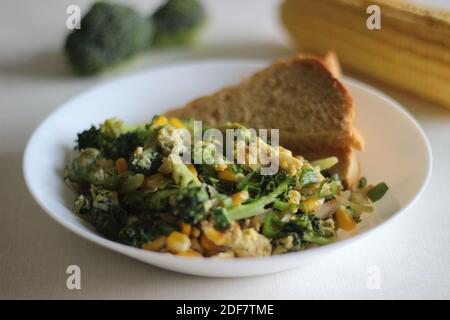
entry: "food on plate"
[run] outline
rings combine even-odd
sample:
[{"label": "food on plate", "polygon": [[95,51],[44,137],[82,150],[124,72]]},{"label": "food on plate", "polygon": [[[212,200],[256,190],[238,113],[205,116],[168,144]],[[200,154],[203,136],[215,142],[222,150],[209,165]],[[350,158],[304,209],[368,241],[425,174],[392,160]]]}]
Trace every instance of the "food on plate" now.
[{"label": "food on plate", "polygon": [[[335,156],[310,162],[280,146],[273,146],[270,142],[259,137],[252,140],[249,128],[237,123],[228,123],[217,127],[219,133],[231,129],[239,129],[243,137],[243,149],[248,160],[253,153],[252,141],[277,159],[278,170],[272,174],[262,174],[266,165],[257,158],[256,162],[245,161],[241,164],[229,161],[213,147],[217,142],[216,137],[204,137],[186,148],[179,132],[188,132],[195,136],[195,126],[192,119],[168,118],[164,116],[155,116],[150,122],[130,127],[116,119],[108,119],[98,127],[93,126],[78,134],[76,149],[78,154],[66,165],[64,177],[68,185],[76,191],[75,212],[93,225],[97,231],[109,239],[145,250],[171,253],[179,256],[223,258],[244,257],[258,257],[298,251],[314,246],[335,242],[337,229],[348,231],[354,230],[363,213],[373,211],[372,202],[380,199],[387,190],[386,184],[370,185],[364,177],[351,188],[345,188],[339,175],[330,171],[339,162]],[[238,156],[238,143],[232,147],[233,160]],[[202,162],[195,161],[195,154],[201,154]],[[182,156],[190,154],[188,162],[182,161]]]},{"label": "food on plate", "polygon": [[[446,10],[418,3],[418,1],[392,0],[375,0],[371,1],[351,0],[284,0],[281,6],[281,20],[297,49],[321,54],[332,48],[336,51],[347,69],[385,83],[447,107],[450,107],[450,55],[450,12]],[[369,29],[367,23],[371,24],[378,15],[379,29]]]},{"label": "food on plate", "polygon": [[124,61],[151,46],[187,45],[195,41],[201,27],[206,19],[206,15],[201,3],[197,0],[168,0],[151,15],[147,17],[141,14],[134,9],[125,5],[101,1],[95,3],[82,19],[79,29],[74,29],[67,37],[65,44],[65,53],[74,71],[81,75],[91,75],[105,70]]},{"label": "food on plate", "polygon": [[180,108],[167,112],[168,116],[181,117],[190,117],[207,122],[214,126],[230,122],[241,123],[251,128],[276,128],[280,130],[280,144],[307,159],[313,160],[333,156],[338,157],[340,163],[331,170],[340,174],[345,185],[352,186],[357,182],[359,175],[359,166],[354,155],[353,149],[361,149],[364,143],[361,135],[353,125],[354,109],[352,100],[344,85],[339,81],[340,69],[339,64],[334,54],[329,54],[323,59],[301,55],[285,60],[281,60],[262,70],[237,85],[227,87],[209,96],[199,98]]}]

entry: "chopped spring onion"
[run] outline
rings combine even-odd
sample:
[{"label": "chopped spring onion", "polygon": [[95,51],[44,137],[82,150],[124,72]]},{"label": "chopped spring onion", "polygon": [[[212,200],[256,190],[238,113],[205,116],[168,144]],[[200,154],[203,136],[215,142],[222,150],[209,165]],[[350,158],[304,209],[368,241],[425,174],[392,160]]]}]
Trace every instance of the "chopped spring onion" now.
[{"label": "chopped spring onion", "polygon": [[300,178],[300,185],[303,186],[304,186],[318,182],[318,178],[317,178],[316,174],[313,169],[307,168],[302,170]]},{"label": "chopped spring onion", "polygon": [[263,225],[263,235],[268,238],[273,238],[277,236],[280,232],[281,227],[282,228],[283,224],[281,220],[275,213],[271,212],[270,211],[267,215]]},{"label": "chopped spring onion", "polygon": [[367,193],[367,195],[372,202],[379,201],[377,200],[381,199],[388,190],[390,188],[383,182],[381,182],[370,189]]},{"label": "chopped spring onion", "polygon": [[336,181],[331,179],[326,179],[321,182],[317,195],[320,198],[326,198],[335,196],[338,190],[338,185]]},{"label": "chopped spring onion", "polygon": [[354,213],[359,215],[363,213],[364,212],[373,212],[373,210],[374,210],[372,206],[363,205],[357,204],[353,202],[347,200],[342,203],[346,206],[350,207],[351,209]]},{"label": "chopped spring onion", "polygon": [[332,167],[338,163],[339,161],[337,157],[333,156],[331,157],[330,157],[314,161],[311,162],[311,165],[314,166],[318,166],[320,169],[320,171],[323,171],[328,169]]},{"label": "chopped spring onion", "polygon": [[367,180],[366,177],[361,177],[358,183],[358,188],[360,189],[364,188],[367,184]]}]

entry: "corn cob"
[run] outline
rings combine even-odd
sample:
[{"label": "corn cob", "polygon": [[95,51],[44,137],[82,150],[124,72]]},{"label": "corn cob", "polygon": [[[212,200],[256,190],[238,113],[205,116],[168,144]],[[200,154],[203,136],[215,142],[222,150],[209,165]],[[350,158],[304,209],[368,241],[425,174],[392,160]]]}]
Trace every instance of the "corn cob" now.
[{"label": "corn cob", "polygon": [[[450,12],[417,5],[399,0],[285,0],[281,7],[281,20],[291,37],[295,45],[301,49],[315,53],[322,54],[331,49],[337,53],[344,67],[351,71],[374,79],[434,102],[450,108]],[[366,12],[369,5],[379,5],[381,12],[381,29],[370,30],[365,23],[371,14]]]}]

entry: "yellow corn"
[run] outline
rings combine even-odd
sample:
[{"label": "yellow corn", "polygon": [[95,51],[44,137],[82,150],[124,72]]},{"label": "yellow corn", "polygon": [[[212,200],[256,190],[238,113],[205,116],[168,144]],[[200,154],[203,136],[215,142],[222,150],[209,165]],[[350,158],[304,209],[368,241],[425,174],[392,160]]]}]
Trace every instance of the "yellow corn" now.
[{"label": "yellow corn", "polygon": [[318,207],[322,205],[324,201],[324,199],[315,197],[313,197],[304,201],[303,204],[304,204],[307,211],[310,212],[314,210]]},{"label": "yellow corn", "polygon": [[118,158],[115,162],[115,166],[119,174],[124,172],[128,170],[128,168],[127,161],[123,158]]},{"label": "yellow corn", "polygon": [[150,176],[145,179],[143,184],[144,188],[151,191],[155,191],[160,187],[162,186],[164,179],[165,181],[165,177],[164,175],[160,173],[157,173]]},{"label": "yellow corn", "polygon": [[224,245],[227,240],[227,238],[226,234],[217,230],[212,226],[211,225],[207,225],[203,227],[203,232],[204,234],[210,241],[219,246]]},{"label": "yellow corn", "polygon": [[288,202],[292,204],[299,204],[301,199],[301,195],[298,191],[294,190],[290,190],[288,194],[289,200]]},{"label": "yellow corn", "polygon": [[198,176],[198,173],[194,165],[192,164],[186,164],[186,165],[193,175],[194,174],[196,176]]},{"label": "yellow corn", "polygon": [[337,211],[335,215],[336,219],[336,223],[338,227],[346,231],[350,231],[354,229],[355,228],[357,224],[354,220],[353,218],[345,208],[341,207]]},{"label": "yellow corn", "polygon": [[216,245],[203,234],[200,239],[200,243],[201,245],[206,251],[211,252],[218,252],[222,249],[220,247]]},{"label": "yellow corn", "polygon": [[199,228],[193,227],[192,230],[192,236],[196,238],[198,238],[200,236],[201,232]]},{"label": "yellow corn", "polygon": [[189,224],[183,222],[181,223],[180,224],[180,228],[182,233],[188,236],[190,236],[192,231],[192,226]]},{"label": "yellow corn", "polygon": [[237,206],[242,203],[249,199],[249,194],[247,190],[243,190],[243,191],[238,192],[231,195],[231,196],[233,207]]},{"label": "yellow corn", "polygon": [[189,250],[190,246],[191,246],[191,242],[188,236],[182,233],[177,231],[172,231],[174,232],[171,232],[167,239],[167,247],[169,251],[176,253],[184,252],[188,250]]},{"label": "yellow corn", "polygon": [[166,125],[168,123],[168,119],[164,116],[160,116],[153,122],[152,126],[159,126]]},{"label": "yellow corn", "polygon": [[190,249],[188,250],[183,252],[179,252],[176,254],[177,256],[192,257],[202,257],[202,254],[194,250]]},{"label": "yellow corn", "polygon": [[146,243],[142,245],[142,249],[153,251],[158,251],[165,247],[166,241],[166,237],[164,236],[159,236],[153,240]]},{"label": "yellow corn", "polygon": [[170,118],[169,123],[174,126],[174,127],[178,129],[185,128],[185,126],[181,120],[177,118]]},{"label": "yellow corn", "polygon": [[235,174],[228,168],[222,171],[219,171],[218,176],[219,179],[223,181],[232,182],[234,183],[238,181],[236,174]]}]

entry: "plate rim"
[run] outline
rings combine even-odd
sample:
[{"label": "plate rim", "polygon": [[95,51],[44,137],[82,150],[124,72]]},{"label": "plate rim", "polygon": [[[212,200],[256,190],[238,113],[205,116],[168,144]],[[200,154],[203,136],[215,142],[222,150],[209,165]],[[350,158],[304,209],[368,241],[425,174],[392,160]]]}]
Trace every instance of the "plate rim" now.
[{"label": "plate rim", "polygon": [[[235,259],[193,259],[154,252],[146,251],[109,240],[97,234],[83,230],[52,211],[36,194],[28,172],[31,168],[30,161],[30,155],[32,147],[40,132],[51,119],[68,107],[71,103],[104,87],[160,70],[173,69],[189,66],[213,64],[228,64],[263,67],[271,60],[261,59],[205,59],[157,66],[99,83],[88,89],[70,98],[50,112],[35,128],[29,138],[23,153],[22,168],[23,177],[29,193],[44,212],[61,225],[77,235],[105,248],[165,269],[175,270],[152,261],[144,260],[143,254],[149,257],[154,256],[152,260],[165,259],[181,262],[185,264],[197,265],[200,260],[202,265],[206,263],[211,266],[218,265],[242,266],[262,262],[281,263],[287,260],[300,260],[301,256],[310,256],[328,252],[353,243],[370,235],[396,220],[406,211],[412,207],[423,194],[430,181],[433,167],[433,158],[431,146],[429,140],[420,124],[409,111],[393,98],[379,90],[358,80],[348,77],[343,78],[344,84],[359,88],[385,101],[404,116],[407,120],[413,124],[425,146],[427,163],[427,173],[418,191],[413,197],[391,216],[374,227],[363,232],[322,247],[312,248],[303,251],[280,255],[264,257],[255,257]],[[176,270],[179,272],[206,276],[203,272],[197,273]],[[276,271],[254,273],[257,274],[271,273]],[[279,268],[284,271],[290,268]],[[239,277],[235,275],[227,277]]]}]

